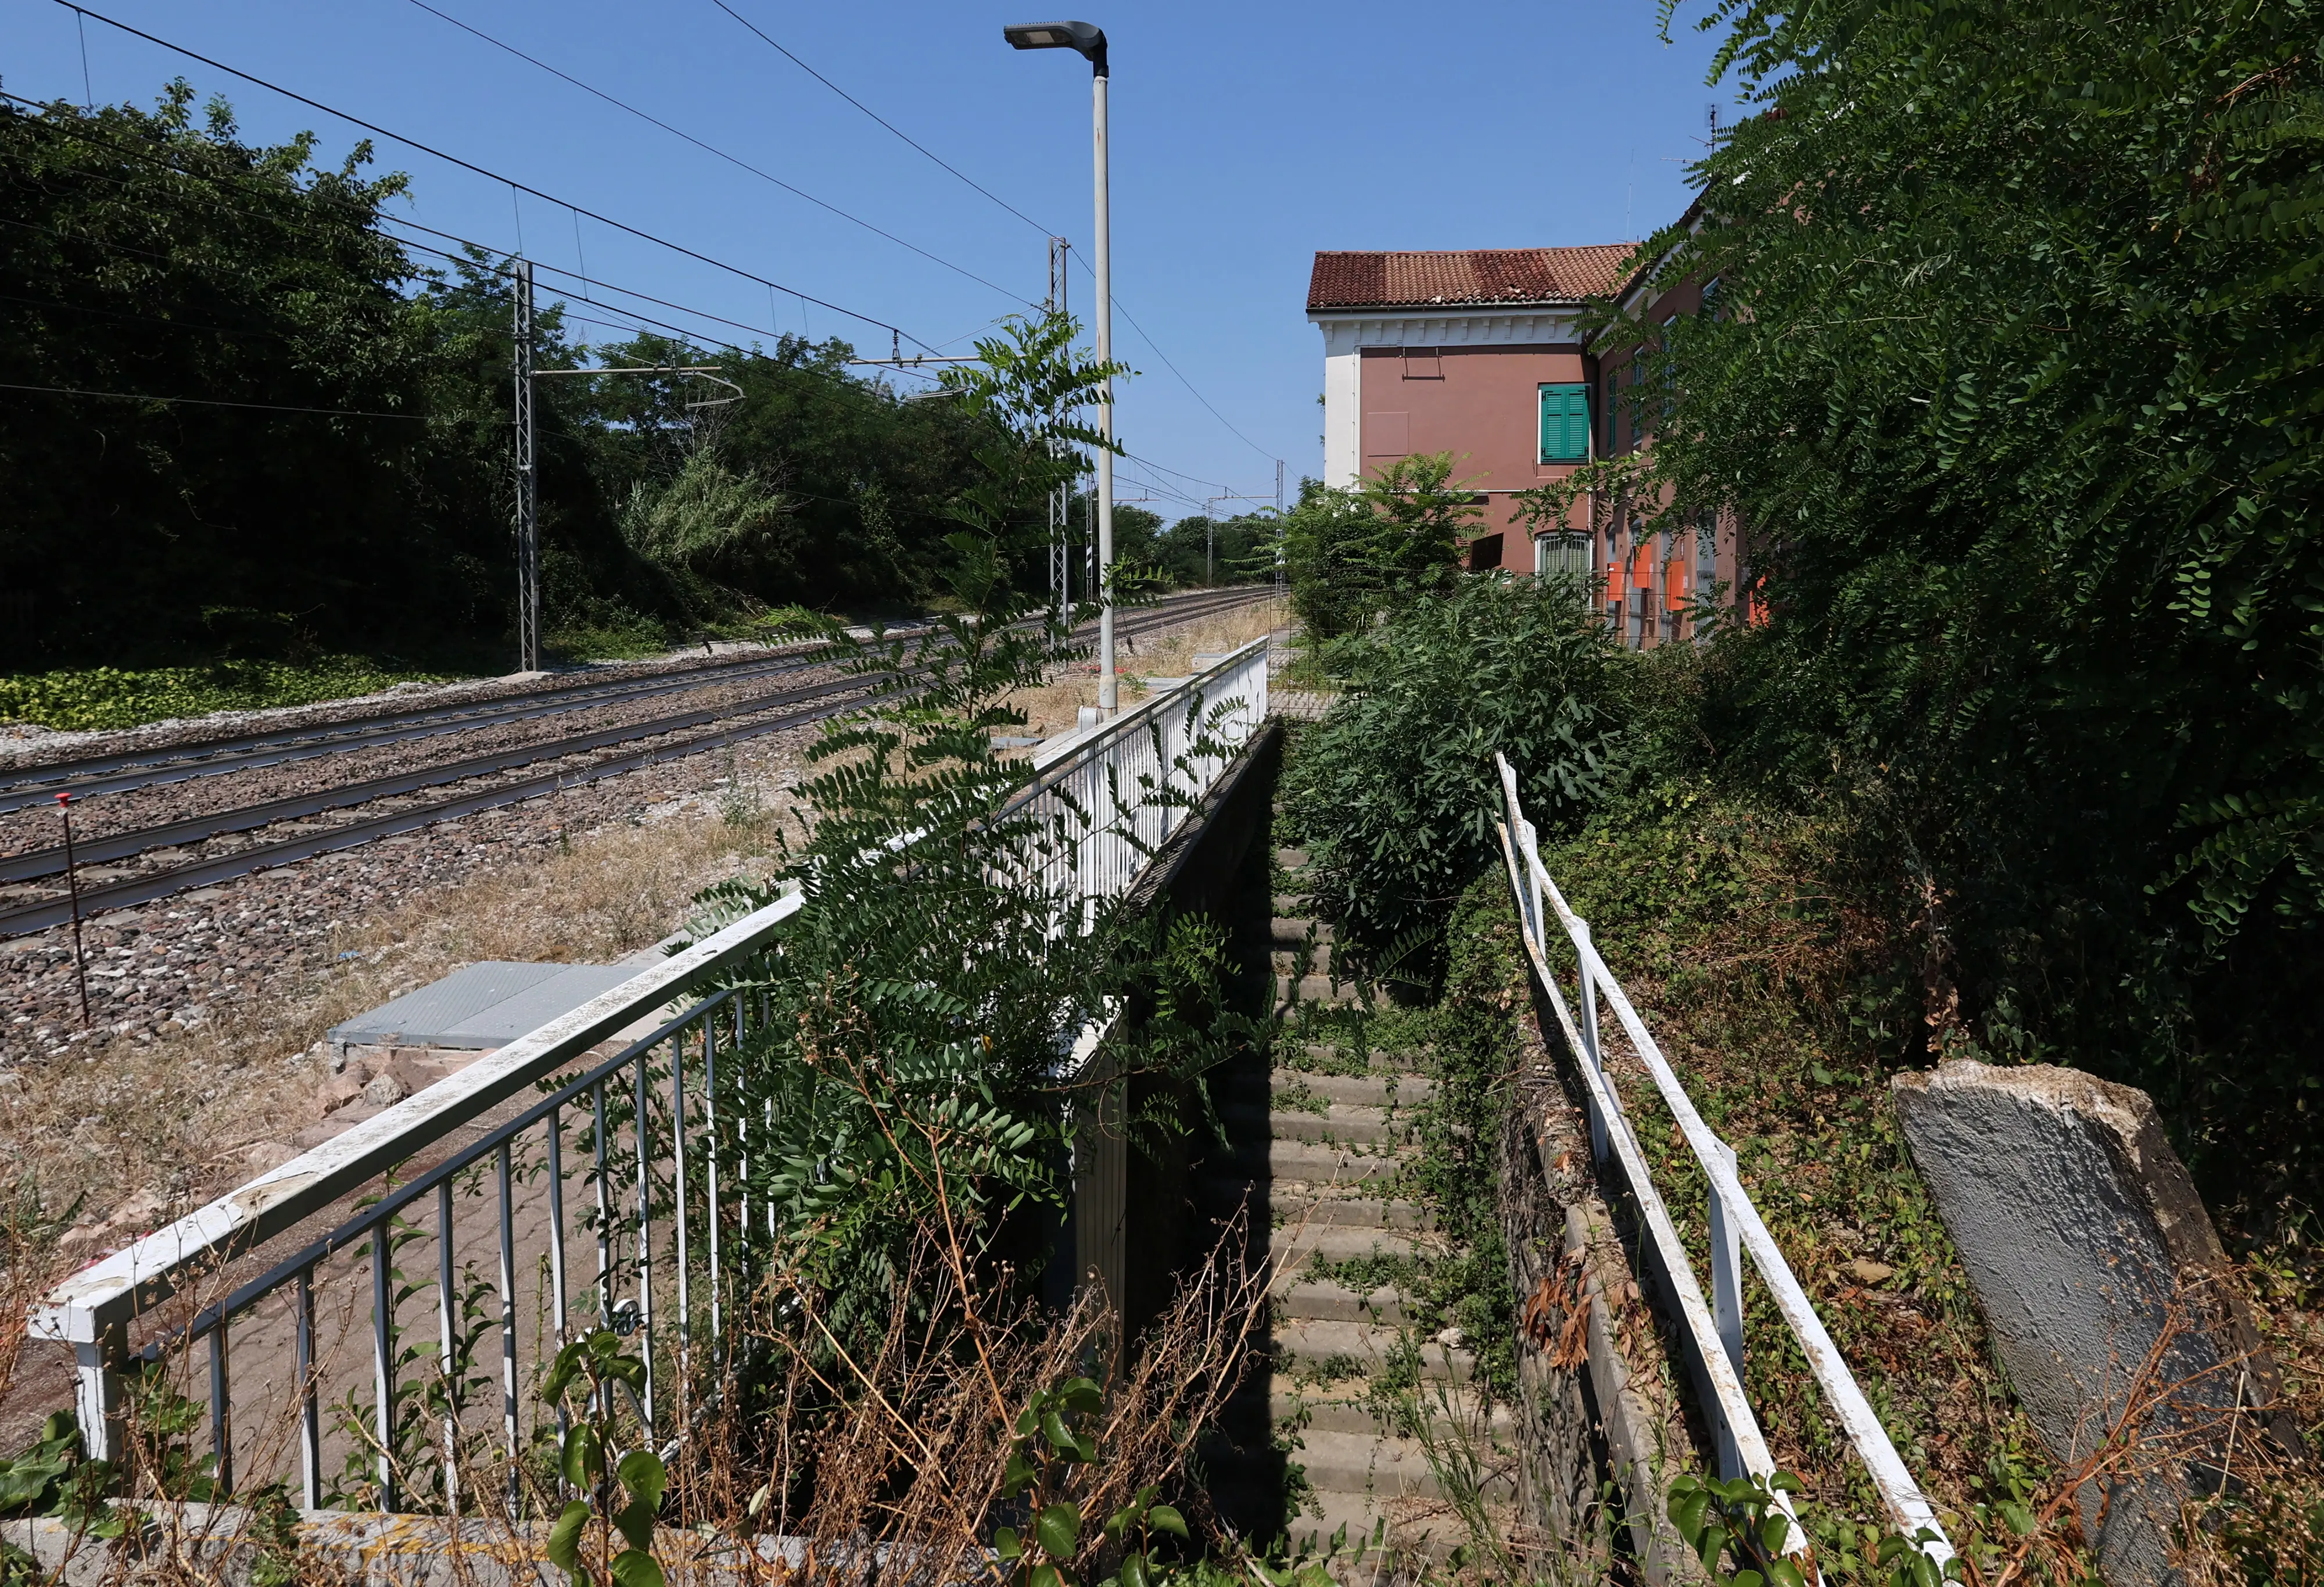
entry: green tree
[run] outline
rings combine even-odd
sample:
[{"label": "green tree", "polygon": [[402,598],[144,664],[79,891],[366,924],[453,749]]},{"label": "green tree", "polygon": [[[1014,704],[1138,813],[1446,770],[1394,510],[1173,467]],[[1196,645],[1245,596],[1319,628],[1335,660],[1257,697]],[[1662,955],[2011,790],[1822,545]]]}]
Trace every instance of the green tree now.
[{"label": "green tree", "polygon": [[2312,1],[2163,0],[2127,9],[2083,0],[1858,0],[1780,6],[1753,1],[1704,17],[1727,33],[1720,59],[1762,107],[1701,164],[1702,226],[1650,239],[1639,257],[1715,285],[1713,312],[1638,328],[1672,397],[1657,428],[1655,470],[1680,510],[1724,503],[1748,524],[1768,622],[1725,646],[1714,712],[1729,762],[1782,790],[1850,794],[1885,835],[1879,906],[1912,935],[1931,1043],[1973,1039],[1993,1052],[2057,1056],[2148,1085],[2172,1112],[2199,1171],[2319,1176],[2319,1013],[2309,992],[2324,973],[2324,318],[2317,314],[2318,216],[2324,215],[2324,10]]},{"label": "green tree", "polygon": [[1451,454],[1423,454],[1398,459],[1351,489],[1303,479],[1298,503],[1279,521],[1279,545],[1295,608],[1313,636],[1325,641],[1356,631],[1381,614],[1420,595],[1447,591],[1458,569],[1462,533],[1478,514],[1470,492],[1452,478],[1456,464]]},{"label": "green tree", "polygon": [[1302,741],[1286,772],[1284,807],[1290,825],[1309,848],[1316,896],[1333,916],[1373,946],[1439,936],[1462,892],[1495,853],[1491,817],[1499,795],[1492,755],[1504,752],[1524,775],[1523,800],[1546,837],[1569,830],[1626,781],[1637,752],[1632,678],[1641,663],[1623,650],[1573,583],[1493,575],[1464,579],[1448,594],[1417,595],[1380,627],[1343,644],[1339,659],[1351,675],[1348,692]]},{"label": "green tree", "polygon": [[[402,176],[364,177],[370,147],[360,143],[337,169],[316,168],[311,134],[270,149],[243,144],[227,106],[214,99],[198,122],[189,87],[174,82],[153,110],[0,107],[0,290],[13,301],[0,322],[0,372],[18,387],[0,407],[0,586],[22,597],[0,627],[5,660],[132,659],[175,646],[261,641],[270,630],[326,632],[351,623],[380,635],[410,613],[362,609],[361,595],[383,586],[432,592],[464,608],[473,546],[440,518],[415,520],[414,476],[442,421],[432,416],[426,339],[401,288],[414,273],[399,245],[371,229],[382,205],[405,189]],[[88,392],[180,401],[128,401]]]}]

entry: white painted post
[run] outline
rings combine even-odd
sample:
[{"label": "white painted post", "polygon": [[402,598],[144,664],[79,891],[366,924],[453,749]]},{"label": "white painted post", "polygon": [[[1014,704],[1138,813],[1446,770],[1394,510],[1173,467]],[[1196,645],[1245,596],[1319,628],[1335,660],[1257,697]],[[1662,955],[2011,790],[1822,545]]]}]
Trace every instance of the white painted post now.
[{"label": "white painted post", "polygon": [[1530,820],[1522,820],[1520,829],[1523,850],[1526,862],[1527,900],[1530,910],[1530,919],[1536,942],[1546,942],[1544,915],[1545,901],[1543,882],[1545,871],[1539,858],[1537,830]]},{"label": "white painted post", "polygon": [[[1738,1381],[1744,1378],[1743,1311],[1740,1292],[1741,1255],[1739,1229],[1727,1214],[1723,1199],[1715,1183],[1709,1192],[1708,1202],[1713,1318],[1719,1339]],[[1741,1474],[1741,1463],[1730,1436],[1722,1426],[1719,1449],[1722,1479]],[[1737,1154],[1721,1140],[1715,1147],[1731,1174],[1736,1170]]]},{"label": "white painted post", "polygon": [[76,1411],[88,1459],[117,1462],[124,1456],[121,1366],[127,1355],[125,1324],[102,1329],[95,1341],[75,1342],[77,1363]]},{"label": "white painted post", "polygon": [[[1577,944],[1583,1017],[1581,1029],[1585,1058],[1591,1069],[1603,1078],[1604,1071],[1600,1049],[1599,991],[1593,967],[1591,930],[1588,922],[1576,916],[1572,929]],[[1609,1152],[1607,1120],[1593,1111],[1591,1124],[1593,1159],[1602,1164]]]}]

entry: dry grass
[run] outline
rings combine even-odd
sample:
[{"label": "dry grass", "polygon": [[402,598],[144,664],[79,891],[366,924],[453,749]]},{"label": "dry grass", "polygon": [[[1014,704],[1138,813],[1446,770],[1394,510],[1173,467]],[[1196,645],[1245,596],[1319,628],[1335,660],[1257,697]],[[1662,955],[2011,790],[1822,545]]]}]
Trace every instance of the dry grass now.
[{"label": "dry grass", "polygon": [[53,1280],[95,1254],[181,1213],[287,1156],[290,1138],[321,1119],[320,1070],[306,1056],[331,1026],[479,959],[606,963],[650,946],[678,925],[691,895],[716,879],[767,868],[785,795],[776,790],[741,799],[678,801],[665,818],[576,835],[533,861],[518,863],[337,934],[327,965],[300,980],[292,996],[237,1003],[203,1025],[146,1042],[124,1040],[17,1069],[14,1087],[0,1095],[0,1133],[15,1195],[0,1214],[0,1394],[4,1398],[26,1308]]},{"label": "dry grass", "polygon": [[[1287,626],[1292,621],[1286,603],[1270,600],[1235,608],[1157,633],[1123,639],[1117,662],[1120,673],[1120,703],[1128,707],[1149,697],[1143,678],[1184,677],[1191,674],[1193,655],[1222,653]],[[1047,737],[1074,728],[1080,706],[1097,705],[1099,678],[1094,662],[1080,664],[1041,687],[1020,691],[1009,697],[1008,703],[1028,713],[1027,736]]]}]

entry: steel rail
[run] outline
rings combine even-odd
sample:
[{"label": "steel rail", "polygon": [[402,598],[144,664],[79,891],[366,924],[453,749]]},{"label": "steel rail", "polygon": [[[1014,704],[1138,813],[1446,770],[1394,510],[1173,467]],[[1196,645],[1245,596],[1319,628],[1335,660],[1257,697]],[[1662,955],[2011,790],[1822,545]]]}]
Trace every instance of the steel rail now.
[{"label": "steel rail", "polygon": [[[703,662],[679,672],[605,681],[584,680],[513,696],[365,715],[346,719],[39,764],[0,778],[0,814],[47,802],[60,790],[79,798],[315,758],[351,748],[408,741],[497,722],[518,721],[611,703],[721,685],[740,678],[802,670],[826,663],[815,653],[760,656]],[[1251,591],[1201,591],[1166,601],[1161,609],[1210,611],[1252,598]],[[925,623],[888,629],[890,638],[921,632]]]},{"label": "steel rail", "polygon": [[[466,780],[689,727],[724,716],[743,715],[817,695],[817,686],[758,696],[729,704],[509,749],[244,807],[238,807],[77,843],[69,853],[62,844],[0,857],[0,884],[61,874],[70,863],[102,863],[155,849],[173,847]],[[831,665],[820,658],[772,667],[776,677]],[[629,698],[688,691],[709,685],[696,681],[666,684]],[[493,718],[500,721],[605,703],[595,700]],[[472,720],[447,726],[429,726],[427,734],[459,731],[480,724]],[[305,752],[314,754],[344,752],[348,745],[343,743]],[[45,802],[51,796],[44,792],[27,796],[23,802]],[[825,680],[832,688],[845,687],[845,678]],[[1167,614],[1176,622],[1184,615],[1176,606]],[[732,673],[718,682],[736,681]]]},{"label": "steel rail", "polygon": [[524,720],[683,692],[828,664],[818,658],[788,656],[704,664],[690,670],[625,680],[587,683],[446,706],[426,707],[299,727],[37,766],[0,783],[0,814],[48,802],[59,791],[70,792],[78,798],[316,758],[375,745],[408,742],[503,723]]},{"label": "steel rail", "polygon": [[[861,704],[869,687],[853,677],[770,697],[774,705],[803,697],[835,702],[602,761],[567,771],[558,771],[245,849],[233,855],[190,863],[79,892],[78,909],[83,916],[152,902],[176,893],[333,853],[465,816],[587,784],[607,777],[819,721]],[[0,937],[23,936],[69,922],[74,903],[68,898],[43,900],[0,912]],[[734,713],[730,706],[687,714],[683,719],[662,719],[659,731],[643,723],[565,743],[564,755],[673,730]],[[1254,591],[1204,604],[1190,614],[1182,604],[1153,613],[1124,632],[1143,632],[1268,595],[1272,591]],[[376,783],[354,785],[325,794],[276,803],[288,806],[319,798],[337,799],[337,808],[393,796]],[[439,783],[449,779],[421,771],[378,782],[410,785],[414,778]],[[214,825],[234,812],[185,824],[211,826],[211,835],[233,829]],[[148,840],[115,853],[115,857],[171,844]],[[549,746],[534,746],[517,764],[539,760]],[[118,846],[149,835],[123,834],[109,842]],[[369,788],[359,798],[337,798]],[[291,818],[279,811],[271,820]]]},{"label": "steel rail", "polygon": [[[823,697],[851,687],[852,679],[837,678],[712,706],[562,738],[551,739],[256,804],[222,810],[161,826],[139,828],[99,839],[77,841],[73,850],[80,863],[101,863],[159,848],[169,848],[503,771],[547,760],[562,758]],[[0,882],[32,880],[64,872],[69,856],[62,845],[0,858]]]}]

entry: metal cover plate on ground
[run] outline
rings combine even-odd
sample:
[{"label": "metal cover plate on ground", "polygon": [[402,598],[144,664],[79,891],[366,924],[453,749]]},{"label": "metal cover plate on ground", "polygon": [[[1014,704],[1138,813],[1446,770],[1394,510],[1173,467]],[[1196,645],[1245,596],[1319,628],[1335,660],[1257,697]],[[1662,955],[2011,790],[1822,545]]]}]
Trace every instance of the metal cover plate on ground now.
[{"label": "metal cover plate on ground", "polygon": [[484,962],[471,965],[330,1029],[329,1039],[341,1044],[481,1049],[504,1046],[640,973],[638,966]]}]

